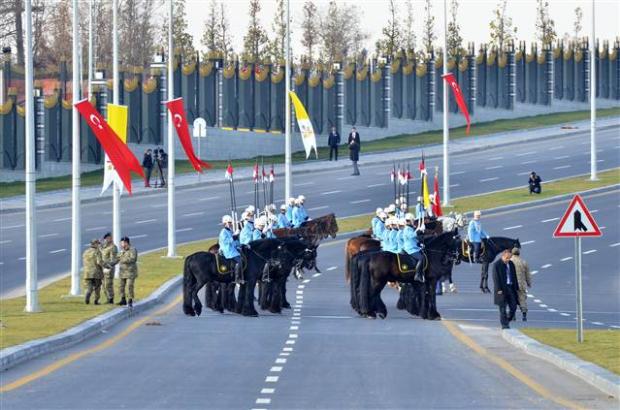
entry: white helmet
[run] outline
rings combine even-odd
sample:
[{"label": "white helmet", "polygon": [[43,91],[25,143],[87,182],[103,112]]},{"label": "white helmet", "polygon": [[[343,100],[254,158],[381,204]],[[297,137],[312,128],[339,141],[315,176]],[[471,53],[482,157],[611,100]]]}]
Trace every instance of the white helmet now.
[{"label": "white helmet", "polygon": [[379,216],[383,211],[383,209],[379,207],[379,208],[376,209],[376,215]]},{"label": "white helmet", "polygon": [[390,204],[388,208],[388,213],[394,213],[396,211],[396,207],[395,204]]},{"label": "white helmet", "polygon": [[387,218],[387,214],[385,212],[381,211],[379,214],[379,218],[383,219]]},{"label": "white helmet", "polygon": [[406,220],[403,218],[399,218],[398,221],[398,225],[403,226],[407,225],[406,224]]},{"label": "white helmet", "polygon": [[247,211],[242,214],[242,218],[245,220],[252,220],[253,218],[253,214]]},{"label": "white helmet", "polygon": [[401,210],[404,209],[408,208],[407,207],[407,206],[406,202],[401,202],[401,205],[400,206]]},{"label": "white helmet", "polygon": [[418,196],[417,199],[418,202],[420,202],[424,199],[423,198],[422,196]]},{"label": "white helmet", "polygon": [[405,216],[405,220],[408,221],[414,221],[415,219],[414,215],[411,213],[407,213]]},{"label": "white helmet", "polygon": [[255,222],[255,226],[258,227],[264,227],[266,224],[266,218],[263,216],[262,216],[258,218],[257,219]]},{"label": "white helmet", "polygon": [[395,198],[395,205],[399,205],[400,201],[401,200],[397,198],[396,200]]},{"label": "white helmet", "polygon": [[479,210],[474,211],[474,215],[473,213],[474,218],[482,216],[481,215],[481,211]]},{"label": "white helmet", "polygon": [[256,210],[254,206],[252,205],[251,205],[246,208],[246,212],[249,214],[254,214]]},{"label": "white helmet", "polygon": [[295,198],[293,197],[289,197],[288,199],[288,203],[289,205],[293,205],[295,202]]},{"label": "white helmet", "polygon": [[231,216],[229,215],[224,215],[222,218],[222,224],[233,223],[233,220]]},{"label": "white helmet", "polygon": [[301,202],[302,204],[306,199],[307,198],[303,195],[299,195],[297,198],[297,200]]},{"label": "white helmet", "polygon": [[280,207],[280,210],[284,210],[284,212],[287,208],[287,205],[286,204],[282,204]]}]

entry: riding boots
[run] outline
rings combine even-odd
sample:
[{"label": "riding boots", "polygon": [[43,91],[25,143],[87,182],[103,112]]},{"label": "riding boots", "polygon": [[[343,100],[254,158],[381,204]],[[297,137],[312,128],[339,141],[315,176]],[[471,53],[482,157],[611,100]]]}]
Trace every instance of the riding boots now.
[{"label": "riding boots", "polygon": [[244,279],[243,278],[241,267],[241,263],[240,262],[235,265],[235,282],[240,285],[245,283]]},{"label": "riding boots", "polygon": [[423,263],[422,258],[418,261],[417,260],[416,268],[416,272],[414,277],[414,281],[416,281],[424,283]]},{"label": "riding boots", "polygon": [[120,302],[118,304],[119,306],[123,306],[127,304],[125,297],[122,297]]},{"label": "riding boots", "polygon": [[522,315],[522,319],[524,322],[527,321],[527,312],[523,312]]}]

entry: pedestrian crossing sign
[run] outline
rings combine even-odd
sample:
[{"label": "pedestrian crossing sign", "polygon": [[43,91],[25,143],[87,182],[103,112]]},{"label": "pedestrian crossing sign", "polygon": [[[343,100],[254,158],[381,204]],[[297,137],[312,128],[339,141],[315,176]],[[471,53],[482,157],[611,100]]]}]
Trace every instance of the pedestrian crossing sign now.
[{"label": "pedestrian crossing sign", "polygon": [[555,238],[560,237],[598,237],[602,236],[601,231],[593,217],[591,212],[589,211],[580,195],[575,195],[572,200],[567,210],[555,230],[553,235]]}]

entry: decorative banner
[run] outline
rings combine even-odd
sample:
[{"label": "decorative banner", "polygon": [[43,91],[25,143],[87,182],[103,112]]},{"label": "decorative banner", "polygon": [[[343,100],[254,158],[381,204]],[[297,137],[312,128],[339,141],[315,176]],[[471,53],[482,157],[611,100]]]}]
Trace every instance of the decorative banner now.
[{"label": "decorative banner", "polygon": [[[109,125],[123,143],[126,144],[127,136],[128,110],[127,106],[112,104],[107,104],[108,121]],[[123,184],[114,168],[114,167],[107,154],[105,156],[104,177],[101,194],[102,195],[114,181],[122,195],[122,188]]]},{"label": "decorative banner", "polygon": [[130,172],[133,171],[143,177],[144,173],[140,164],[132,152],[119,138],[101,115],[87,99],[83,99],[74,105],[78,111],[86,121],[100,143],[105,152],[109,157],[123,184],[131,195],[131,177]]},{"label": "decorative banner", "polygon": [[189,127],[187,121],[182,97],[181,97],[165,103],[172,116],[173,123],[182,146],[190,162],[196,171],[202,173],[204,169],[210,169],[211,165],[199,159],[194,152],[189,132]]},{"label": "decorative banner", "polygon": [[425,209],[430,209],[431,205],[428,186],[427,179],[427,173],[425,172],[422,179],[422,188],[423,204]]},{"label": "decorative banner", "polygon": [[274,167],[272,163],[271,169],[269,175],[269,182],[273,183],[275,180],[275,176]]},{"label": "decorative banner", "polygon": [[462,92],[452,72],[447,74],[442,76],[442,77],[451,87],[460,110],[465,117],[467,123],[466,134],[469,134],[470,126],[471,123],[469,113],[466,105],[464,99]]},{"label": "decorative banner", "polygon": [[437,217],[439,217],[443,215],[442,213],[440,197],[439,188],[439,182],[438,177],[437,170],[436,170],[434,178],[434,195],[433,214]]},{"label": "decorative banner", "polygon": [[230,160],[226,169],[225,175],[225,179],[227,180],[232,180],[233,176],[233,168],[231,163]]},{"label": "decorative banner", "polygon": [[419,168],[420,174],[421,177],[427,173],[425,166],[425,161],[424,152],[422,152],[422,158],[419,164]]},{"label": "decorative banner", "polygon": [[259,179],[258,162],[256,162],[254,167],[253,170],[253,181],[256,185],[257,184]]},{"label": "decorative banner", "polygon": [[318,154],[317,150],[316,139],[312,125],[306,110],[294,91],[290,91],[289,93],[294,106],[296,116],[299,128],[301,132],[303,142],[306,153],[306,158],[309,158],[311,150],[314,149],[315,155],[318,160]]}]

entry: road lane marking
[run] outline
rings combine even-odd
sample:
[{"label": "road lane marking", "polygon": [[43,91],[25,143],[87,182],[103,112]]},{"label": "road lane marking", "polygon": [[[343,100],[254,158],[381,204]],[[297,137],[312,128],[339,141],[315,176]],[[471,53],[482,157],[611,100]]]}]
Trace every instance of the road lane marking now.
[{"label": "road lane marking", "polygon": [[319,195],[328,195],[340,193],[343,191],[340,190],[335,190],[333,191],[329,191],[323,192]]},{"label": "road lane marking", "polygon": [[89,228],[85,230],[86,232],[97,231],[106,229],[106,227],[104,226],[99,226],[97,227]]},{"label": "road lane marking", "polygon": [[535,240],[528,240],[530,241],[521,242],[521,245],[525,245],[535,243]]},{"label": "road lane marking", "polygon": [[265,380],[265,382],[270,383],[274,383],[278,382],[279,376],[267,376]]},{"label": "road lane marking", "polygon": [[569,158],[571,157],[567,155],[563,155],[563,156],[554,157],[554,160],[560,160]]},{"label": "road lane marking", "polygon": [[163,208],[167,206],[167,203],[163,203],[165,204],[157,204],[151,205],[151,208]]},{"label": "road lane marking", "polygon": [[282,350],[286,352],[292,352],[294,349],[291,347],[284,347]]},{"label": "road lane marking", "polygon": [[309,208],[308,210],[310,211],[314,211],[328,208],[328,206],[318,206],[320,207]]},{"label": "road lane marking", "polygon": [[451,184],[450,186],[451,188],[455,188],[460,186],[460,184]]},{"label": "road lane marking", "polygon": [[531,274],[534,275],[538,273],[538,270],[535,270],[531,271]]},{"label": "road lane marking", "polygon": [[62,218],[54,219],[53,222],[60,222],[69,221],[73,218],[69,217],[65,217],[67,218]]},{"label": "road lane marking", "polygon": [[498,165],[496,166],[486,167],[485,170],[493,170],[503,168],[503,165]]},{"label": "road lane marking", "polygon": [[347,180],[355,178],[355,176],[348,176],[346,177],[341,177],[335,179],[337,180]]},{"label": "road lane marking", "polygon": [[288,340],[284,343],[288,345],[293,345],[295,344],[295,340]]},{"label": "road lane marking", "polygon": [[481,356],[485,358],[489,361],[495,364],[533,390],[541,396],[555,402],[561,406],[573,409],[581,409],[582,407],[576,403],[558,396],[553,393],[505,360],[487,350],[479,345],[456,326],[453,322],[442,320],[441,322],[455,338]]},{"label": "road lane marking", "polygon": [[561,261],[563,262],[568,261],[573,259],[573,257],[564,257],[566,258],[562,258]]},{"label": "road lane marking", "polygon": [[214,200],[221,198],[219,196],[215,196],[213,197],[208,197],[200,198],[197,200],[201,201],[205,201]]},{"label": "road lane marking", "polygon": [[320,273],[316,273],[312,275],[312,277],[316,277],[314,278],[321,276],[321,274]]},{"label": "road lane marking", "polygon": [[197,216],[204,215],[204,212],[194,212],[192,213],[185,214],[182,216],[186,217]]},{"label": "road lane marking", "polygon": [[325,270],[329,271],[332,271],[338,268],[336,267],[338,266],[332,266],[330,267],[329,267]]},{"label": "road lane marking", "polygon": [[134,331],[155,317],[164,315],[177,306],[182,301],[182,296],[178,296],[174,300],[164,307],[145,317],[129,325],[125,330],[105,341],[93,347],[71,354],[48,365],[34,372],[24,376],[10,383],[0,386],[0,393],[5,393],[19,388],[34,381],[51,374],[60,369],[82,358],[106,349],[114,345]]},{"label": "road lane marking", "polygon": [[63,248],[63,249],[54,250],[49,252],[50,254],[54,254],[62,252],[64,252],[67,250]]},{"label": "road lane marking", "polygon": [[298,334],[289,334],[289,338],[291,339],[295,339],[298,338]]},{"label": "road lane marking", "polygon": [[522,176],[529,175],[530,173],[530,171],[525,171],[527,172],[523,172],[517,173],[517,176]]},{"label": "road lane marking", "polygon": [[547,310],[550,312],[557,312],[557,310],[553,308],[548,308]]},{"label": "road lane marking", "polygon": [[592,209],[594,210],[590,210],[591,215],[592,214],[600,212],[599,211],[599,209]]},{"label": "road lane marking", "polygon": [[297,330],[300,328],[297,326],[291,326],[290,325],[289,330]]},{"label": "road lane marking", "polygon": [[541,303],[543,302],[539,299],[534,299],[534,302],[537,303]]},{"label": "road lane marking", "polygon": [[362,200],[350,201],[350,204],[357,204],[369,202],[372,200],[368,199],[364,199]]},{"label": "road lane marking", "polygon": [[191,231],[194,229],[190,227],[188,228],[177,229],[175,232],[178,233],[184,232]]},{"label": "road lane marking", "polygon": [[498,177],[490,177],[492,178],[488,178],[480,179],[479,182],[487,182],[497,180],[500,178]]},{"label": "road lane marking", "polygon": [[1,229],[9,229],[20,228],[26,226],[23,224],[18,225],[6,226],[1,227]]},{"label": "road lane marking", "polygon": [[597,250],[595,249],[591,249],[593,250],[589,250],[582,253],[585,255],[590,254],[597,252]]},{"label": "road lane marking", "polygon": [[540,222],[545,223],[555,221],[561,219],[558,217],[554,218],[552,218],[543,220]]},{"label": "road lane marking", "polygon": [[39,239],[42,239],[52,237],[59,236],[59,233],[53,233],[49,234],[39,235]]},{"label": "road lane marking", "polygon": [[600,326],[604,326],[605,324],[601,322],[595,321],[597,322],[590,322],[594,325]]},{"label": "road lane marking", "polygon": [[276,364],[286,364],[287,360],[286,358],[277,358],[275,361]]},{"label": "road lane marking", "polygon": [[450,176],[459,175],[464,174],[466,172],[464,171],[458,171],[450,173]]},{"label": "road lane marking", "polygon": [[303,183],[299,183],[294,185],[298,187],[300,186],[303,186],[312,185],[315,183],[313,182],[307,182]]},{"label": "road lane marking", "polygon": [[491,161],[500,160],[504,158],[503,156],[498,156],[500,157],[495,157],[488,159]]},{"label": "road lane marking", "polygon": [[546,269],[552,266],[552,264],[546,264],[541,267],[542,269]]},{"label": "road lane marking", "polygon": [[570,314],[563,312],[562,312],[559,314],[565,317],[570,317]]},{"label": "road lane marking", "polygon": [[529,151],[531,152],[519,153],[521,154],[516,154],[517,157],[525,156],[534,154],[537,152]]},{"label": "road lane marking", "polygon": [[273,388],[264,388],[261,390],[261,394],[273,394],[275,391],[275,389]]},{"label": "road lane marking", "polygon": [[552,151],[563,149],[564,147],[563,145],[559,145],[559,146],[552,147],[547,150]]},{"label": "road lane marking", "polygon": [[571,167],[571,165],[562,165],[564,166],[559,166],[552,168],[555,170],[566,169]]},{"label": "road lane marking", "polygon": [[156,219],[146,219],[148,220],[142,220],[134,222],[137,224],[143,224],[155,222],[158,220]]},{"label": "road lane marking", "polygon": [[0,241],[0,245],[7,244],[12,242],[12,240],[2,240],[4,241]]},{"label": "road lane marking", "polygon": [[143,238],[149,236],[146,234],[142,234],[138,235],[135,235],[130,238],[131,240],[136,239]]},{"label": "road lane marking", "polygon": [[546,308],[549,306],[545,304],[540,304],[538,305],[542,308]]},{"label": "road lane marking", "polygon": [[517,229],[523,227],[523,225],[518,225],[514,226],[503,228],[503,230],[510,230]]},{"label": "road lane marking", "polygon": [[26,259],[25,255],[24,257],[20,257],[19,256],[18,261],[25,261]]},{"label": "road lane marking", "polygon": [[620,246],[620,242],[612,244],[608,245],[611,247],[615,247]]},{"label": "road lane marking", "polygon": [[371,184],[367,186],[367,188],[371,188],[387,185],[386,183],[379,183],[377,184]]},{"label": "road lane marking", "polygon": [[281,372],[283,368],[282,366],[272,366],[270,370],[270,372]]},{"label": "road lane marking", "polygon": [[278,355],[281,356],[285,357],[290,356],[290,353],[288,352],[282,352]]},{"label": "road lane marking", "polygon": [[532,164],[538,162],[537,160],[529,160],[527,161],[521,162],[521,165],[525,165]]},{"label": "road lane marking", "polygon": [[257,398],[255,403],[258,404],[269,404],[271,403],[271,399],[269,398]]}]

